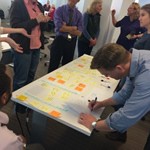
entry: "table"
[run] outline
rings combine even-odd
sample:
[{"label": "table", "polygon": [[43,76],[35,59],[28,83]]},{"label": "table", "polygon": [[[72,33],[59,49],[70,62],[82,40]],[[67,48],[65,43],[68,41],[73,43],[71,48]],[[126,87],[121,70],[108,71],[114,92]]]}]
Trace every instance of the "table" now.
[{"label": "table", "polygon": [[[3,55],[1,61],[2,63],[7,64],[11,63],[12,61],[12,57],[11,48],[9,44],[5,42],[1,42],[0,45],[0,50],[1,50]],[[1,34],[0,37],[6,37],[9,35],[7,34]]]},{"label": "table", "polygon": [[[9,51],[9,49],[11,49],[10,45],[9,44],[5,42],[1,42],[0,44],[0,48],[2,51],[3,52]],[[0,37],[7,37],[9,35],[7,34],[1,34]]]},{"label": "table", "polygon": [[[13,92],[12,99],[15,102],[19,103],[32,109],[36,112],[42,116],[51,118],[76,130],[86,135],[90,136],[91,131],[82,125],[78,123],[78,118],[80,112],[92,113],[95,117],[99,118],[104,108],[101,109],[96,112],[91,112],[87,107],[89,99],[95,99],[96,96],[100,100],[110,97],[113,93],[119,81],[109,78],[107,78],[99,73],[97,70],[90,70],[90,64],[93,56],[83,55],[83,56],[54,71],[27,85],[17,91]],[[44,122],[39,119],[39,121],[33,118],[34,122],[43,126]]]}]

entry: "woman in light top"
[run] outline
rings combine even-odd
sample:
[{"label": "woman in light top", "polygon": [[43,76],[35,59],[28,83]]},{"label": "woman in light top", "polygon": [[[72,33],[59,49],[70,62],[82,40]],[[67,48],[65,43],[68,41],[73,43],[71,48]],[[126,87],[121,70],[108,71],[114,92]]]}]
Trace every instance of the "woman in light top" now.
[{"label": "woman in light top", "polygon": [[93,47],[94,46],[96,45],[97,41],[100,31],[100,15],[101,17],[100,13],[102,9],[102,1],[100,0],[94,0],[91,4],[89,9],[84,13],[83,18],[83,32],[81,36],[79,37],[78,42],[78,56],[83,56],[81,55],[86,54],[90,55]]}]

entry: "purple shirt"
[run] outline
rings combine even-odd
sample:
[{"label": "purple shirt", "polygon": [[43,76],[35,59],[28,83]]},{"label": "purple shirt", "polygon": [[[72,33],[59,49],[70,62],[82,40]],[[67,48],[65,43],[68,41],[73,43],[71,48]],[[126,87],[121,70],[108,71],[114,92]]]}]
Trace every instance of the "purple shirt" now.
[{"label": "purple shirt", "polygon": [[115,27],[121,27],[121,29],[120,34],[116,43],[121,45],[128,50],[133,47],[134,43],[135,43],[136,39],[128,39],[126,36],[129,34],[137,34],[145,32],[145,29],[140,27],[140,23],[138,19],[134,20],[135,21],[130,21],[130,17],[129,16],[125,16],[124,18],[116,23]]},{"label": "purple shirt", "polygon": [[[63,37],[67,37],[68,33],[60,32],[60,28],[62,27],[63,23],[64,23],[68,24],[69,22],[69,16],[71,9],[68,4],[66,5],[64,5],[58,8],[57,9],[54,15],[54,17],[55,31],[57,36],[60,35],[65,36]],[[79,10],[76,7],[72,9],[73,11],[73,17],[71,22],[71,26],[77,26],[78,30],[82,32],[82,15]]]}]

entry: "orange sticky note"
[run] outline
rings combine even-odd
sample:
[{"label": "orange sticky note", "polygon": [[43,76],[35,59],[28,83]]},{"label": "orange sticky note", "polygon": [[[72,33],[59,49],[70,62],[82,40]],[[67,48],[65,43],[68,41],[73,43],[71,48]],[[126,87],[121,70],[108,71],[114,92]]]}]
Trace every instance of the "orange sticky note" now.
[{"label": "orange sticky note", "polygon": [[51,116],[58,118],[59,116],[60,118],[61,113],[54,110],[49,113]]},{"label": "orange sticky note", "polygon": [[85,67],[83,65],[79,64],[78,66],[82,68]]},{"label": "orange sticky note", "polygon": [[52,77],[47,78],[51,81],[55,81],[56,79]]},{"label": "orange sticky note", "polygon": [[86,86],[86,85],[81,83],[80,82],[79,87],[85,88]]},{"label": "orange sticky note", "polygon": [[63,84],[66,82],[63,80],[58,80],[58,83]]},{"label": "orange sticky note", "polygon": [[20,95],[16,97],[18,99],[22,101],[28,100],[27,99],[27,97],[23,95]]},{"label": "orange sticky note", "polygon": [[81,91],[84,89],[82,88],[78,86],[79,87],[74,88],[76,89],[74,90]]}]

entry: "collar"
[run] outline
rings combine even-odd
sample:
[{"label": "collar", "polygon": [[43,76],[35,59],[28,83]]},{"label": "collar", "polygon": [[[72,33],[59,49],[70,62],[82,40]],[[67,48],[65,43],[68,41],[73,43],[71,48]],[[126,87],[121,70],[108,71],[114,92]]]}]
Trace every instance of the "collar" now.
[{"label": "collar", "polygon": [[76,6],[73,8],[70,7],[68,3],[66,6],[68,11],[73,10],[74,11],[76,7]]}]

